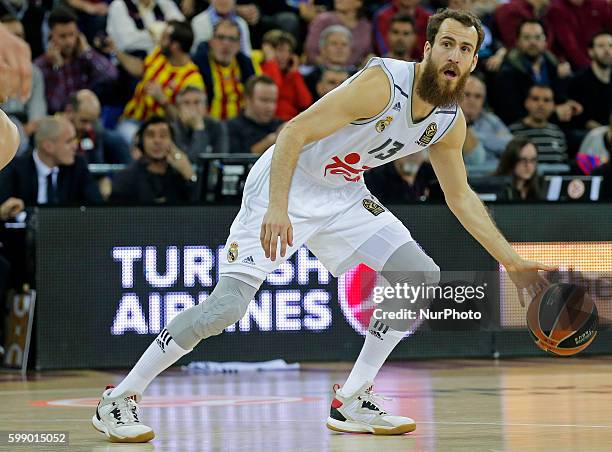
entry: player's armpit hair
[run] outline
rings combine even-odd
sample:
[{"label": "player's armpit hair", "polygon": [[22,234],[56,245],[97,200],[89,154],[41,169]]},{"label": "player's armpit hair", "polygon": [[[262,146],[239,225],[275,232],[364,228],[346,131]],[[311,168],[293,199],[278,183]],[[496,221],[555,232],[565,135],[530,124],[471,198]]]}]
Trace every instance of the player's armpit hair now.
[{"label": "player's armpit hair", "polygon": [[258,289],[246,283],[228,276],[222,276],[214,290],[205,301],[198,305],[184,311],[178,315],[168,324],[167,328],[176,343],[184,349],[189,350],[196,346],[203,339],[220,334],[224,329],[240,320],[244,315],[250,302]]}]

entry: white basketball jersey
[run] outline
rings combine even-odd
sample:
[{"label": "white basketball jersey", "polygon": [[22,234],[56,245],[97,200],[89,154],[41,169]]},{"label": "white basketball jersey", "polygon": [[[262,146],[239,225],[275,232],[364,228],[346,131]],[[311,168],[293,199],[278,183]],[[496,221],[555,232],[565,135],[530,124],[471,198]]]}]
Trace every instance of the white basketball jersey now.
[{"label": "white basketball jersey", "polygon": [[393,92],[390,100],[384,111],[374,118],[350,124],[338,130],[329,136],[304,147],[297,162],[299,168],[327,185],[342,186],[352,183],[363,183],[363,173],[367,170],[420,151],[440,140],[453,126],[458,116],[458,105],[436,108],[426,118],[415,124],[411,117],[411,101],[416,64],[387,58],[372,58],[364,69],[345,81],[341,86],[351,83],[363,70],[373,66],[380,66],[387,75]]}]

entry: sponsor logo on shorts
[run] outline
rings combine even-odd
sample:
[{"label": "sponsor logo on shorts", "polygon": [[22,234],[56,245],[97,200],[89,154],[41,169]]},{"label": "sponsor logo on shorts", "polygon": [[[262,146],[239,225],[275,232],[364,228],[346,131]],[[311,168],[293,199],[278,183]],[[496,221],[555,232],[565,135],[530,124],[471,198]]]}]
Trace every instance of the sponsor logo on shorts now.
[{"label": "sponsor logo on shorts", "polygon": [[371,213],[372,215],[377,216],[383,212],[385,211],[385,209],[374,201],[368,199],[364,199],[363,202],[363,207]]},{"label": "sponsor logo on shorts", "polygon": [[253,265],[255,265],[255,262],[252,256],[249,256],[242,260],[242,263]]},{"label": "sponsor logo on shorts", "polygon": [[415,143],[421,146],[428,146],[437,132],[438,128],[436,123],[434,122],[433,122],[428,125],[426,129],[421,136]]},{"label": "sponsor logo on shorts", "polygon": [[375,128],[378,133],[382,133],[391,123],[394,117],[388,116],[385,118],[380,120],[376,123]]},{"label": "sponsor logo on shorts", "polygon": [[402,103],[398,102],[394,105],[393,110],[397,111],[401,111],[401,104]]},{"label": "sponsor logo on shorts", "polygon": [[229,247],[228,251],[227,252],[227,258],[228,262],[232,263],[233,262],[238,258],[238,243],[236,242],[232,242]]}]

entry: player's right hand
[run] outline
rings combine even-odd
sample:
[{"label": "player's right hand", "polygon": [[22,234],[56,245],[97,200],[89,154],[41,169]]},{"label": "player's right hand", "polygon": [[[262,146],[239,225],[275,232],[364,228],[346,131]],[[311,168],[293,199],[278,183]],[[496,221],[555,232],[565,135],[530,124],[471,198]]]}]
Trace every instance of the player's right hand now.
[{"label": "player's right hand", "polygon": [[32,73],[31,53],[28,45],[22,40],[15,36],[0,24],[0,58],[0,103],[5,102],[8,97],[18,97],[25,102],[30,96]]},{"label": "player's right hand", "polygon": [[280,257],[284,257],[286,253],[287,245],[293,246],[293,229],[287,211],[285,210],[269,207],[263,218],[260,235],[260,241],[266,257],[275,262],[277,253],[278,240],[280,237]]}]

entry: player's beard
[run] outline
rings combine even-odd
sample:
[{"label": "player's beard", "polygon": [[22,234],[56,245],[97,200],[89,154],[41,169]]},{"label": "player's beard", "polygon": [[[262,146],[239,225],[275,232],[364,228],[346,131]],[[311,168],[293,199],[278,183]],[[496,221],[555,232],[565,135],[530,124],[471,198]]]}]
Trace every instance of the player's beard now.
[{"label": "player's beard", "polygon": [[465,86],[469,77],[470,73],[468,72],[459,76],[454,88],[452,88],[451,81],[441,78],[441,74],[448,69],[452,69],[456,74],[460,74],[458,66],[449,63],[439,68],[432,62],[429,56],[424,62],[422,74],[416,88],[417,94],[426,102],[435,106],[449,106],[459,104],[463,98]]}]

